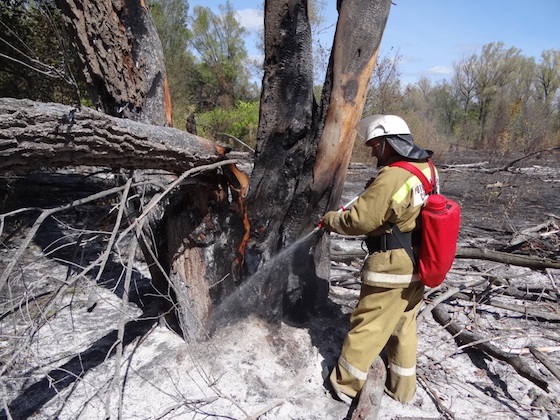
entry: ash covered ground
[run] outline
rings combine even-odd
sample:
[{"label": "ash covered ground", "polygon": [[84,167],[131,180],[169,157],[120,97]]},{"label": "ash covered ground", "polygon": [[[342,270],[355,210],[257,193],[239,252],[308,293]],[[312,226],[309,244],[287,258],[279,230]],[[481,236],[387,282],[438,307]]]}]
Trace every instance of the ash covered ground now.
[{"label": "ash covered ground", "polygon": [[[347,405],[333,399],[324,386],[323,376],[335,363],[348,323],[348,317],[359,295],[357,279],[360,260],[342,263],[333,261],[330,298],[337,309],[337,316],[317,316],[305,324],[272,326],[254,318],[220,328],[210,340],[197,344],[187,344],[166,326],[150,320],[126,331],[123,360],[105,356],[115,342],[115,329],[118,319],[130,320],[142,314],[133,298],[124,308],[118,293],[92,284],[79,284],[61,298],[61,309],[43,317],[47,321],[38,326],[14,321],[10,314],[19,309],[2,310],[0,349],[8,358],[13,336],[35,326],[34,343],[11,370],[2,373],[1,400],[11,407],[13,418],[103,419],[107,417],[129,419],[344,419],[352,415]],[[451,299],[446,302],[453,320],[464,328],[487,337],[489,343],[518,356],[548,383],[548,392],[517,373],[509,364],[488,356],[469,345],[463,347],[422,307],[419,325],[418,392],[411,404],[402,405],[384,395],[378,419],[442,418],[527,419],[560,418],[560,381],[527,351],[532,346],[543,350],[552,362],[560,367],[560,323],[474,301]],[[508,171],[491,172],[453,165],[486,161],[479,155],[458,163],[447,159],[440,165],[442,192],[459,202],[464,210],[460,246],[481,245],[503,251],[516,233],[549,220],[558,224],[560,201],[560,165],[555,155],[520,162]],[[446,281],[446,288],[492,279],[479,287],[507,303],[523,305],[559,317],[558,292],[560,269],[537,270],[491,261],[458,259]],[[45,259],[43,250],[37,246],[30,248],[25,258],[31,269],[26,277],[37,288],[64,280],[68,267],[51,259]],[[558,260],[558,231],[550,227],[547,235],[523,242],[509,252],[539,256]],[[342,199],[343,203],[361,192],[366,181],[375,174],[375,169],[366,165],[351,166]],[[530,290],[541,290],[541,297],[529,303],[499,292],[512,285]],[[333,236],[332,246],[338,249],[359,249],[361,240]],[[25,308],[30,321],[43,306],[38,292]],[[4,267],[13,255],[11,249],[2,248],[0,264]],[[485,163],[483,169],[498,168],[511,158]],[[426,305],[433,301],[442,290],[431,290],[426,293]],[[145,267],[138,267],[138,273],[148,276]],[[92,293],[97,303],[90,311]],[[110,390],[116,387],[122,389],[122,394]],[[76,375],[83,377],[78,382],[71,378]],[[118,370],[119,381],[113,379]]]}]

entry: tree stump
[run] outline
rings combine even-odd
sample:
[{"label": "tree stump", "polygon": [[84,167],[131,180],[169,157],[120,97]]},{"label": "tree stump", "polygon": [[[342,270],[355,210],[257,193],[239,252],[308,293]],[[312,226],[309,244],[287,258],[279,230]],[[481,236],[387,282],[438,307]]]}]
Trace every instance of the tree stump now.
[{"label": "tree stump", "polygon": [[381,401],[384,391],[387,373],[385,365],[382,359],[378,356],[370,367],[365,383],[360,393],[357,406],[352,416],[351,420],[376,420],[381,406]]}]

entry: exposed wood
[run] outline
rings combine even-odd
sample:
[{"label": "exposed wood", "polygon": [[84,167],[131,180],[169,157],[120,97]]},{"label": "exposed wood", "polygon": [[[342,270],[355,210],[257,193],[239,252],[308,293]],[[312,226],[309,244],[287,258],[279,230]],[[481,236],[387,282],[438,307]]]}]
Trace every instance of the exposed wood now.
[{"label": "exposed wood", "polygon": [[[251,229],[251,236],[246,247],[245,270],[248,275],[262,267],[284,248],[289,247],[313,228],[319,216],[339,201],[355,135],[354,126],[361,116],[365,98],[390,5],[388,0],[374,2],[363,0],[342,3],[331,60],[319,107],[314,100],[311,52],[311,37],[307,0],[265,1],[265,54],[259,130],[248,201]],[[273,278],[264,278],[260,286],[266,303],[260,311],[265,318],[279,318],[283,312],[300,318],[327,304],[328,286],[328,235],[315,235],[293,255],[299,259],[292,262],[290,254],[280,269],[275,271]],[[281,300],[282,308],[269,304]]]},{"label": "exposed wood", "polygon": [[[328,76],[323,94],[323,101],[328,98],[328,104],[324,126],[318,145],[316,161],[313,171],[313,203],[322,199],[328,199],[327,208],[332,210],[338,206],[356,135],[355,126],[362,116],[363,108],[371,77],[377,58],[382,37],[391,5],[391,0],[376,1],[361,0],[341,2],[339,6],[339,18],[336,30],[336,36],[331,55],[332,71]],[[325,197],[327,190],[329,194]]]},{"label": "exposed wood", "polygon": [[86,165],[120,168],[151,169],[162,169],[175,172],[182,172],[193,167],[212,163],[224,159],[223,150],[208,140],[173,128],[159,127],[119,118],[112,117],[88,108],[78,109],[64,105],[6,98],[0,98],[0,171],[37,169],[45,167],[54,167]]},{"label": "exposed wood", "polygon": [[440,325],[444,326],[460,345],[463,345],[474,342],[481,342],[472,347],[509,364],[515,369],[518,374],[534,383],[542,389],[548,392],[548,383],[536,372],[532,369],[518,356],[513,356],[491,344],[484,342],[488,340],[478,334],[474,333],[462,328],[453,321],[449,315],[447,305],[441,304],[433,308],[432,313],[435,319]]}]

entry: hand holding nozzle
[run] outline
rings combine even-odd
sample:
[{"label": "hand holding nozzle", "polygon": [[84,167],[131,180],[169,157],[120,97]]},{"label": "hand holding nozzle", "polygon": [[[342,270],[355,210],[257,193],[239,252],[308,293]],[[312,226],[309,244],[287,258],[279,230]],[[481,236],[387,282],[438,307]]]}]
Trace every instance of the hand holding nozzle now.
[{"label": "hand holding nozzle", "polygon": [[[355,197],[347,203],[339,208],[337,211],[339,213],[346,210],[361,196],[359,195]],[[317,231],[321,229],[324,229],[322,218],[321,219],[318,224],[314,230],[315,231]]]}]

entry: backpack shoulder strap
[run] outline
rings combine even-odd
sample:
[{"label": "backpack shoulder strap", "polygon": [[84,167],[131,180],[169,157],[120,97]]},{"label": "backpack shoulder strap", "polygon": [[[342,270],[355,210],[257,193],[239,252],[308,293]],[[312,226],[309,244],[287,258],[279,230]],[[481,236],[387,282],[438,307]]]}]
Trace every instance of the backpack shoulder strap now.
[{"label": "backpack shoulder strap", "polygon": [[432,193],[435,189],[435,172],[433,164],[430,159],[428,162],[430,167],[432,182],[429,181],[419,168],[409,162],[405,161],[398,161],[388,165],[392,167],[395,166],[400,167],[408,171],[418,177],[422,183],[426,194]]}]

